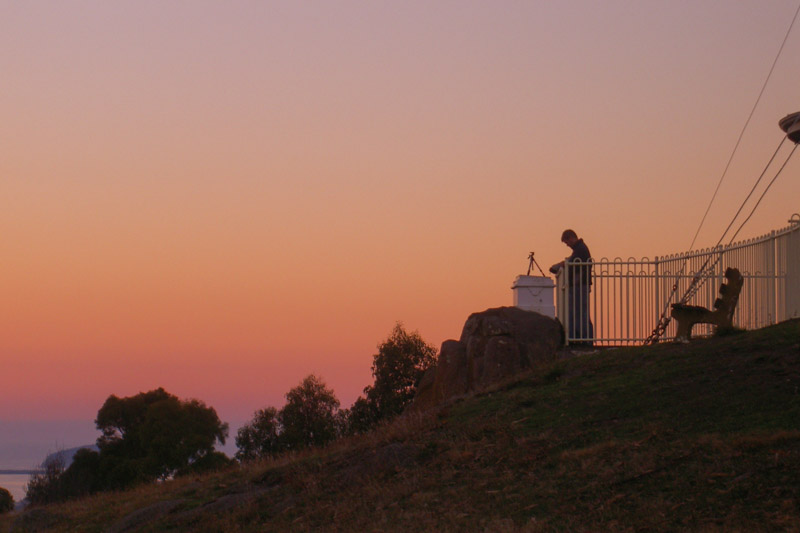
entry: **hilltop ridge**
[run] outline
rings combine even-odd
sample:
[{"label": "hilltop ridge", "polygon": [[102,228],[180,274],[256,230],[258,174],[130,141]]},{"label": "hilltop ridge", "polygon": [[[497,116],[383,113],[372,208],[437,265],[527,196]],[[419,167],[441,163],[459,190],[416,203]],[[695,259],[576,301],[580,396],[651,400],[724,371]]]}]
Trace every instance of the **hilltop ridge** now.
[{"label": "hilltop ridge", "polygon": [[800,319],[767,328],[681,344],[615,349],[575,357],[565,350],[557,361],[484,391],[425,412],[405,416],[366,435],[342,440],[331,446],[219,472],[202,477],[190,477],[116,494],[102,494],[69,504],[55,505],[0,519],[0,531],[422,531],[511,531],[668,530],[752,531],[797,530],[800,515]]}]

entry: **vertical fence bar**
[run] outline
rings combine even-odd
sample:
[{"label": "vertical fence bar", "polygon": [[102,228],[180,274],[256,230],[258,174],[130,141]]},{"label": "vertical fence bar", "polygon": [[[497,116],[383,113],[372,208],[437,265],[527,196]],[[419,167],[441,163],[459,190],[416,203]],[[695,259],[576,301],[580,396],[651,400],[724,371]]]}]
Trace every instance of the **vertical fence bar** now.
[{"label": "vertical fence bar", "polygon": [[557,314],[559,320],[564,328],[566,345],[569,345],[570,341],[569,332],[569,323],[568,319],[569,315],[568,303],[565,292],[566,276],[565,272],[566,267],[557,273],[556,286]]},{"label": "vertical fence bar", "polygon": [[[661,298],[660,283],[659,256],[655,256],[653,264],[654,278],[654,296],[656,312],[658,317],[658,313],[661,313],[662,307],[666,302],[662,303]],[[656,319],[655,323],[659,319]]]},{"label": "vertical fence bar", "polygon": [[768,292],[770,299],[769,307],[770,315],[768,318],[769,323],[774,323],[773,321],[777,316],[777,285],[776,266],[777,242],[776,231],[771,232],[771,238],[767,243],[766,250],[768,262],[767,276],[767,281],[769,285]]}]

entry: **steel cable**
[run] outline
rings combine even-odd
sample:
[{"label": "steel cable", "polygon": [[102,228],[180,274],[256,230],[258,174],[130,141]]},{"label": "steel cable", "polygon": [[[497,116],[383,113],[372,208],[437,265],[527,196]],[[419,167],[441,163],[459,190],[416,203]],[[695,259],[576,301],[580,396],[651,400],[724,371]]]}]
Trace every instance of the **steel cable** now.
[{"label": "steel cable", "polygon": [[[774,60],[753,106],[741,131],[711,199],[698,227],[689,249],[691,251],[702,228],[712,205],[717,195],[752,117],[763,95],[783,50],[800,11],[800,3],[797,8]],[[671,319],[666,314],[678,288],[677,281],[686,269],[686,260],[676,276],[676,281],[666,301],[664,309],[654,330],[646,340],[644,344],[654,344],[665,331]],[[720,244],[740,213],[745,204],[763,177],[762,173],[750,193],[742,204],[715,248]],[[758,202],[734,236],[738,233],[751,216],[766,192],[765,190]],[[784,137],[766,167],[764,172],[769,166],[785,140]],[[794,152],[794,148],[786,161],[767,188],[768,189],[780,173],[788,160]],[[691,284],[696,284],[698,277],[703,271],[708,263],[709,258]],[[687,293],[692,290],[690,284],[690,288],[681,300],[681,304],[688,301]]]}]

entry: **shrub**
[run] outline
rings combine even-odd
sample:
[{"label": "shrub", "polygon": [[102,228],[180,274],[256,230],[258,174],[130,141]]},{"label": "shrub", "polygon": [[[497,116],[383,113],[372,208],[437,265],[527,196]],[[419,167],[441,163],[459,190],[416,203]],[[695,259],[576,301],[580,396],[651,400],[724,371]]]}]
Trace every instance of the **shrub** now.
[{"label": "shrub", "polygon": [[14,501],[13,497],[7,489],[0,487],[0,514],[3,514],[13,510],[14,508]]},{"label": "shrub", "polygon": [[63,498],[62,483],[61,479],[65,470],[63,457],[59,454],[53,454],[45,461],[40,472],[32,474],[26,487],[26,497],[31,504],[46,504],[58,501]]}]

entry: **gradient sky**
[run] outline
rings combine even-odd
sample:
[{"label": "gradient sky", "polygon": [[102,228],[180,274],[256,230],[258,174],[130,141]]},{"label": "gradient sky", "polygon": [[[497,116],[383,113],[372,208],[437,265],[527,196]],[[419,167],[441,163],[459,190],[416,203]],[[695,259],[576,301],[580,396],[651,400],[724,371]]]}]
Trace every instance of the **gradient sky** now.
[{"label": "gradient sky", "polygon": [[[530,250],[545,268],[569,253],[558,237],[569,226],[585,238],[595,257],[649,257],[687,249],[796,11],[798,1],[408,1],[398,2],[0,1],[0,6],[0,254],[0,420],[93,419],[108,394],[126,396],[161,386],[178,396],[200,398],[232,424],[248,419],[258,407],[283,405],[285,393],[310,372],[323,377],[347,407],[371,381],[370,366],[377,345],[399,320],[433,344],[458,337],[469,313],[512,303],[511,282],[526,269]],[[776,121],[800,108],[800,28],[794,28],[696,245],[715,244],[782,137]],[[741,236],[752,237],[782,226],[800,207],[800,167],[792,161]]]}]

